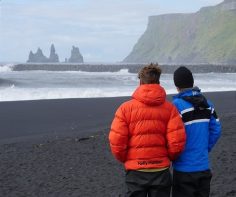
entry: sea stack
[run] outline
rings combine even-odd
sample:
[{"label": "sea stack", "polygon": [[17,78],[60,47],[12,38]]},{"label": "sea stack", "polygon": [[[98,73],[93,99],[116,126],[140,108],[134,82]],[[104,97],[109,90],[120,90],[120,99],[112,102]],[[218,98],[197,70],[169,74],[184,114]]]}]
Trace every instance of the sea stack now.
[{"label": "sea stack", "polygon": [[56,53],[55,48],[53,43],[51,46],[49,60],[48,58],[49,62],[59,62],[59,58],[57,54]]},{"label": "sea stack", "polygon": [[59,62],[59,58],[57,54],[56,55],[56,51],[54,45],[54,44],[51,45],[50,54],[49,58],[47,58],[43,53],[41,49],[39,47],[36,53],[34,53],[31,51],[30,51],[28,60],[26,61],[29,63],[54,63]]},{"label": "sea stack", "polygon": [[83,62],[83,57],[80,52],[78,47],[72,46],[71,55],[69,59],[68,60],[69,63],[83,63],[84,61]]},{"label": "sea stack", "polygon": [[48,61],[48,58],[45,56],[44,55],[41,49],[39,47],[36,53],[34,53],[31,51],[30,50],[29,59],[28,58],[27,62],[32,62],[39,63],[43,62],[44,63]]}]

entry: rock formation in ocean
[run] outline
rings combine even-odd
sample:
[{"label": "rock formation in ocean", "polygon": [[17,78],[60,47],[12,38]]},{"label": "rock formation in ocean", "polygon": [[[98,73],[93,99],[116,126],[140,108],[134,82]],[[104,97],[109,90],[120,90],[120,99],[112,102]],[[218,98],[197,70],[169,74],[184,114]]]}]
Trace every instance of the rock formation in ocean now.
[{"label": "rock formation in ocean", "polygon": [[32,62],[43,63],[48,62],[48,58],[45,56],[44,55],[41,49],[39,47],[36,53],[34,53],[31,51],[30,50],[29,59],[28,58],[27,62]]},{"label": "rock formation in ocean", "polygon": [[48,58],[49,62],[59,62],[59,58],[55,51],[55,48],[53,43],[51,46],[49,60]]},{"label": "rock formation in ocean", "polygon": [[225,1],[215,6],[205,7],[195,13],[181,14],[167,14],[149,17],[148,25],[146,30],[135,45],[132,51],[123,61],[129,63],[140,63],[155,62],[171,64],[197,64],[201,63],[206,64],[216,64],[220,63],[227,64],[236,64],[236,0],[225,0]]},{"label": "rock formation in ocean", "polygon": [[[55,49],[54,44],[52,44],[50,50],[50,54],[48,59],[46,56],[45,57],[41,49],[39,47],[36,53],[34,53],[31,51],[30,51],[28,60],[26,61],[29,63],[57,63],[59,62],[59,58],[57,54]],[[83,57],[80,52],[78,47],[73,46],[71,51],[71,55],[69,59],[65,58],[65,63],[83,63]]]},{"label": "rock formation in ocean", "polygon": [[47,58],[43,53],[41,49],[39,47],[36,53],[34,53],[31,51],[30,51],[28,60],[26,61],[29,63],[55,63],[59,62],[59,58],[57,54],[56,55],[56,51],[54,45],[54,44],[51,45],[50,54],[49,58]]},{"label": "rock formation in ocean", "polygon": [[69,63],[83,63],[83,57],[80,52],[78,47],[72,46],[71,55],[69,59],[68,60]]}]

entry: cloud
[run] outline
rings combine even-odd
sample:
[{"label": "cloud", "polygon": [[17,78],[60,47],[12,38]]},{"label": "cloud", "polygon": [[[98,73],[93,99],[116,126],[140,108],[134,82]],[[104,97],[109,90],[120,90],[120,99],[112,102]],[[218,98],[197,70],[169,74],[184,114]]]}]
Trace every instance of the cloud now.
[{"label": "cloud", "polygon": [[224,1],[225,0],[201,0],[199,1],[203,2],[214,5],[220,3]]},{"label": "cloud", "polygon": [[[29,50],[40,47],[47,52],[51,43],[54,43],[61,58],[68,56],[68,50],[73,45],[77,45],[85,53],[88,60],[99,61],[117,61],[123,59],[131,50],[137,40],[145,30],[148,22],[148,16],[153,15],[157,15],[165,13],[197,10],[202,5],[213,4],[219,1],[215,0],[186,0],[182,0],[174,2],[173,0],[161,0],[159,1],[153,0],[68,0],[14,0],[9,1],[3,0],[0,4],[2,8],[1,25],[3,30],[0,33],[2,39],[0,48],[2,56],[0,58],[26,60]],[[13,55],[10,48],[18,49],[19,48]],[[8,44],[8,47],[2,47]]]}]

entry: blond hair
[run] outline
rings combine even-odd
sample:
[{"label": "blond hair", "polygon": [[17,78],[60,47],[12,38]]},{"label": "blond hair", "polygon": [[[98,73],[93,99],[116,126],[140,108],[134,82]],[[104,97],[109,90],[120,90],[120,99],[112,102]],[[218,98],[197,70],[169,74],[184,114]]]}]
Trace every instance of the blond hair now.
[{"label": "blond hair", "polygon": [[138,78],[139,78],[142,84],[159,84],[160,82],[160,76],[162,71],[161,70],[158,64],[151,63],[151,64],[145,66],[140,70],[138,74]]}]

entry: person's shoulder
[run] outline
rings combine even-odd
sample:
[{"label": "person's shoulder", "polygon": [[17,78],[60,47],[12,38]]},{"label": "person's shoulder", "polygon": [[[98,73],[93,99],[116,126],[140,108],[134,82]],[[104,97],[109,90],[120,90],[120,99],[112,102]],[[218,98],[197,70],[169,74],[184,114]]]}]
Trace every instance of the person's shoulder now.
[{"label": "person's shoulder", "polygon": [[178,97],[174,97],[172,101],[173,104],[178,108],[184,104],[185,102],[182,98]]},{"label": "person's shoulder", "polygon": [[178,97],[173,97],[172,103],[174,104],[174,105],[179,103],[184,101],[182,100],[184,99],[182,99]]},{"label": "person's shoulder", "polygon": [[164,105],[166,108],[170,110],[176,107],[173,102],[171,102],[167,100],[164,102]]},{"label": "person's shoulder", "polygon": [[134,101],[135,100],[132,99],[128,100],[120,104],[119,109],[123,110],[127,110],[128,109],[133,105]]},{"label": "person's shoulder", "polygon": [[122,103],[121,106],[128,106],[133,104],[135,100],[132,98]]}]

